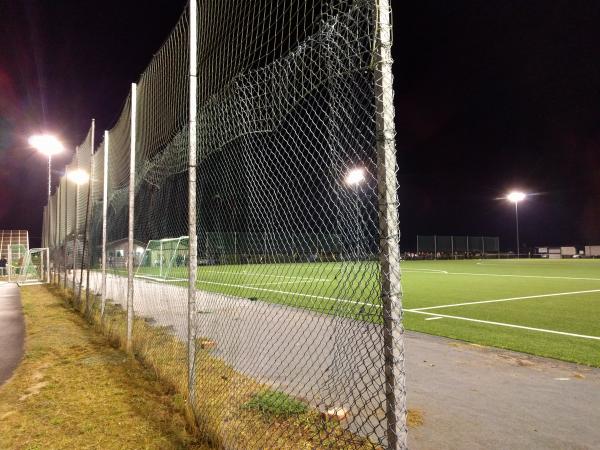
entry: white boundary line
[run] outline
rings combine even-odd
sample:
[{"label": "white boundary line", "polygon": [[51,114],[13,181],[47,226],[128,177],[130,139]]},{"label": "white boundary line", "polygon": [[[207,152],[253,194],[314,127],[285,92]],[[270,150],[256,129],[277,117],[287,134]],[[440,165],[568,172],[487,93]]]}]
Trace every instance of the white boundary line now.
[{"label": "white boundary line", "polygon": [[314,281],[312,280],[305,280],[301,279],[297,281],[279,281],[275,282],[259,283],[253,283],[246,285],[251,287],[254,286],[264,286],[271,285],[292,284],[311,283]]},{"label": "white boundary line", "polygon": [[431,316],[447,318],[472,322],[488,324],[505,327],[514,328],[547,333],[560,335],[595,340],[600,340],[600,336],[594,336],[571,333],[552,330],[547,329],[537,328],[505,323],[468,318],[460,316],[456,316],[419,311],[410,309],[406,309],[403,311]]},{"label": "white boundary line", "polygon": [[317,295],[271,289],[257,287],[245,285],[239,285],[233,284],[201,280],[196,281],[200,283],[217,285],[229,287],[233,287],[247,289],[258,291],[268,292],[291,295],[292,296],[297,296],[327,300],[331,300],[336,302],[340,302],[352,304],[368,306],[372,307],[381,308],[381,306],[376,304],[367,303],[354,301],[345,299],[322,296]]},{"label": "white boundary line", "polygon": [[458,272],[448,272],[445,274],[452,275],[458,275],[481,276],[508,277],[525,278],[551,279],[579,280],[596,281],[600,281],[600,278],[582,277],[551,276],[531,275],[505,274],[474,273]]},{"label": "white boundary line", "polygon": [[402,269],[402,266],[401,268],[401,272],[404,273],[408,272],[423,273],[431,273],[435,274],[437,273],[446,274],[450,273],[448,271],[435,269]]},{"label": "white boundary line", "polygon": [[418,311],[422,311],[436,309],[455,307],[491,303],[513,301],[519,300],[543,298],[552,297],[572,295],[592,293],[600,292],[600,289],[593,289],[595,290],[590,290],[566,292],[546,294],[534,295],[508,298],[487,300],[481,301],[467,302],[451,304],[431,306],[431,307],[414,308],[410,310],[414,312]]},{"label": "white boundary line", "polygon": [[321,278],[291,276],[271,274],[269,273],[256,273],[244,271],[240,272],[232,271],[224,271],[211,270],[207,271],[202,271],[203,274],[213,274],[240,275],[246,275],[262,277],[268,277],[283,278],[304,280],[317,281],[332,281],[331,279]]},{"label": "white boundary line", "polygon": [[163,282],[181,282],[185,281],[187,282],[189,280],[182,278],[171,278],[169,279],[154,277],[147,275],[135,275],[135,278],[147,279],[152,281]]}]

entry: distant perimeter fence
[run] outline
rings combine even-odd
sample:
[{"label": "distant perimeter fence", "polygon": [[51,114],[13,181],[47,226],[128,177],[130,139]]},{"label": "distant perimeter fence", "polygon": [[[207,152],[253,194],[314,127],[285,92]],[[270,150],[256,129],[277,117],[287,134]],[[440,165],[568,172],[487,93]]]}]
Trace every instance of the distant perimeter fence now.
[{"label": "distant perimeter fence", "polygon": [[389,0],[341,0],[327,1],[261,0],[252,2],[193,0],[129,93],[113,127],[99,134],[93,122],[44,211],[43,245],[50,248],[53,280],[70,294],[75,305],[179,390],[203,435],[223,448],[407,448],[406,402],[401,294],[391,47],[391,12]]},{"label": "distant perimeter fence", "polygon": [[457,259],[476,257],[495,256],[499,256],[499,237],[473,236],[445,236],[431,235],[427,236],[421,235],[417,235],[417,248],[415,257],[425,259],[446,259],[450,258]]}]

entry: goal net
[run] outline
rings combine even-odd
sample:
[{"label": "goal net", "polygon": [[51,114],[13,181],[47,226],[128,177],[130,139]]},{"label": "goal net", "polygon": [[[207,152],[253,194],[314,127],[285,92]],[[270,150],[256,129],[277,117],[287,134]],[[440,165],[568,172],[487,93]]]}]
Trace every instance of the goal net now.
[{"label": "goal net", "polygon": [[34,284],[39,284],[47,282],[49,278],[48,264],[49,260],[49,248],[33,248],[26,252],[20,259],[20,266],[15,267],[15,277],[16,281],[19,285]]},{"label": "goal net", "polygon": [[147,279],[154,281],[166,281],[170,282],[187,281],[188,277],[189,240],[188,236],[183,236],[176,238],[168,238],[157,240],[150,240],[147,245],[137,267],[135,277]]}]

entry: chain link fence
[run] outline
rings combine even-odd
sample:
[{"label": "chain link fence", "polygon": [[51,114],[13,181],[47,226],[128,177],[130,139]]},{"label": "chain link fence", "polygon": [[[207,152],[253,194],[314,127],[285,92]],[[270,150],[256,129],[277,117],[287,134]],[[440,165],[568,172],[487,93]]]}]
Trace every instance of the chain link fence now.
[{"label": "chain link fence", "polygon": [[479,236],[449,236],[427,235],[417,235],[417,245],[415,253],[408,252],[404,257],[415,259],[459,259],[479,257],[500,257],[499,241],[499,237]]},{"label": "chain link fence", "polygon": [[405,380],[399,254],[391,62],[391,12],[388,0],[333,1],[267,0],[248,2],[192,0],[124,102],[119,118],[96,145],[93,121],[43,215],[55,282],[69,289],[74,301],[89,318],[98,322],[110,337],[138,356],[181,393],[200,432],[216,446],[231,448],[407,448]]}]

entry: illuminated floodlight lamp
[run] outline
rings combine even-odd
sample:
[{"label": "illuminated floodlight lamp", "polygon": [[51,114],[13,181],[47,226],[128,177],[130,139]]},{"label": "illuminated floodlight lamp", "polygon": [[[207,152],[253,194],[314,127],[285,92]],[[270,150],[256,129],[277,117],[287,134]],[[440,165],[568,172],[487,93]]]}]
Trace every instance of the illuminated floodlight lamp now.
[{"label": "illuminated floodlight lamp", "polygon": [[45,134],[40,135],[35,135],[30,137],[28,142],[30,146],[49,157],[56,154],[61,153],[64,149],[63,144],[55,137],[51,135]]},{"label": "illuminated floodlight lamp", "polygon": [[522,201],[526,198],[526,194],[520,191],[512,191],[507,195],[506,199],[513,203],[518,203]]},{"label": "illuminated floodlight lamp", "polygon": [[520,256],[519,231],[519,223],[518,204],[526,198],[526,194],[521,191],[511,191],[506,197],[507,200],[515,204],[515,209],[516,233],[516,255],[518,259]]},{"label": "illuminated floodlight lamp", "polygon": [[82,185],[87,183],[89,180],[89,174],[85,171],[81,169],[76,169],[76,170],[68,172],[68,179],[78,185]]},{"label": "illuminated floodlight lamp", "polygon": [[365,170],[362,168],[354,168],[349,171],[346,176],[345,181],[348,185],[357,186],[362,183],[365,179]]}]

